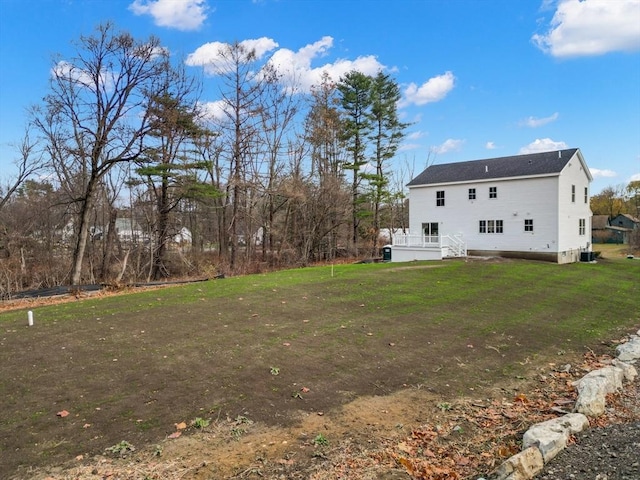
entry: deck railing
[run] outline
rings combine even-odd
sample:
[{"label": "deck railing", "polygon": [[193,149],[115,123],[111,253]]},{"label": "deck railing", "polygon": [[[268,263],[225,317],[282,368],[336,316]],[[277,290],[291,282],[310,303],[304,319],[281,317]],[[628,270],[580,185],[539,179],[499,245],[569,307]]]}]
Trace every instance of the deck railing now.
[{"label": "deck railing", "polygon": [[459,257],[467,257],[467,252],[466,243],[462,239],[461,235],[447,235],[442,237],[442,241],[443,247],[448,247],[448,256]]},{"label": "deck railing", "polygon": [[395,234],[393,237],[393,245],[396,246],[413,247],[436,248],[440,247],[440,237],[437,235],[406,234]]},{"label": "deck railing", "polygon": [[440,248],[445,252],[445,256],[463,257],[467,255],[466,243],[462,239],[462,235],[445,235],[441,236],[437,235],[405,234],[395,234],[393,237],[393,245],[399,247],[430,248]]}]

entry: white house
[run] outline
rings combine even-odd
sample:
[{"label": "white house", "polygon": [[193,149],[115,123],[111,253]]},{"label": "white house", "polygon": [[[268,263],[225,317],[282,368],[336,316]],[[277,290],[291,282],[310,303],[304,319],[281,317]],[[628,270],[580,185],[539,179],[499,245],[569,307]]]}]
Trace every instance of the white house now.
[{"label": "white house", "polygon": [[409,212],[410,234],[393,236],[392,261],[439,259],[443,257],[473,255],[527,258],[567,263],[590,259],[591,245],[591,217],[589,187],[592,177],[579,149],[564,150],[429,166],[409,183]]}]

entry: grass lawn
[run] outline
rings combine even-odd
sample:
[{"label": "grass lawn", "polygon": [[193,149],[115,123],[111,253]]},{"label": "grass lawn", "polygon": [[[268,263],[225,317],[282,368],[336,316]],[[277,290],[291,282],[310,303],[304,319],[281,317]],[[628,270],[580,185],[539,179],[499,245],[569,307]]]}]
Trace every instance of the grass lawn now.
[{"label": "grass lawn", "polygon": [[27,474],[29,467],[58,464],[81,454],[98,454],[124,440],[136,446],[152,445],[176,430],[175,424],[188,419],[239,419],[275,427],[293,426],[305,412],[330,412],[366,396],[388,396],[407,388],[420,388],[445,399],[487,395],[500,386],[527,381],[532,370],[551,361],[563,362],[589,349],[612,352],[612,340],[640,328],[640,261],[605,255],[599,263],[566,265],[514,260],[462,260],[422,263],[324,266],[234,278],[32,308],[35,325],[28,328],[26,309],[0,312],[0,478]]}]

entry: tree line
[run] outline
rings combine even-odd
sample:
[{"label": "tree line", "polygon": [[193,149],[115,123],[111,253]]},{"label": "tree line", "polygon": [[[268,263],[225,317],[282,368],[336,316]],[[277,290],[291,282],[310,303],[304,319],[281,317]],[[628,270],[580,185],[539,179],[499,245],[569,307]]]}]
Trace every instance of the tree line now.
[{"label": "tree line", "polygon": [[598,194],[592,196],[590,200],[590,205],[593,215],[607,215],[610,220],[621,214],[627,214],[640,219],[640,180],[635,180],[626,185],[609,186],[604,189]]},{"label": "tree line", "polygon": [[[636,219],[640,219],[640,180],[634,180],[625,185],[621,184],[616,186],[608,186],[599,193],[591,197],[590,205],[593,216],[598,215],[605,216],[612,220],[622,214],[631,216]],[[621,238],[617,236],[611,231],[602,231],[594,235],[594,242],[605,243],[613,241],[621,241]],[[640,248],[640,229],[636,228],[628,237],[628,241],[631,247],[635,249]]]},{"label": "tree line", "polygon": [[30,110],[30,118],[15,160],[18,174],[0,190],[0,295],[28,288],[101,282],[112,283],[243,272],[322,261],[378,255],[381,229],[406,228],[408,219],[403,187],[410,173],[406,167],[390,171],[390,162],[397,154],[408,125],[399,120],[397,109],[400,93],[396,80],[381,71],[373,77],[354,70],[335,80],[327,74],[306,94],[294,83],[286,84],[275,66],[259,61],[256,52],[237,42],[222,46],[215,66],[217,102],[201,102],[203,85],[170,57],[156,36],[140,41],[108,22],[77,41],[73,59],[55,58],[47,96]]}]

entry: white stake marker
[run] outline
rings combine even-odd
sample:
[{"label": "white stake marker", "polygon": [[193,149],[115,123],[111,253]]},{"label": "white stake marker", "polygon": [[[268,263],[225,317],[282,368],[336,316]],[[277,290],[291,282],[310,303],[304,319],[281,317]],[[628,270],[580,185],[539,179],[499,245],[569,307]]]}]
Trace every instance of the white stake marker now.
[{"label": "white stake marker", "polygon": [[33,326],[34,324],[33,317],[33,313],[32,311],[28,311],[28,324],[29,326]]}]

